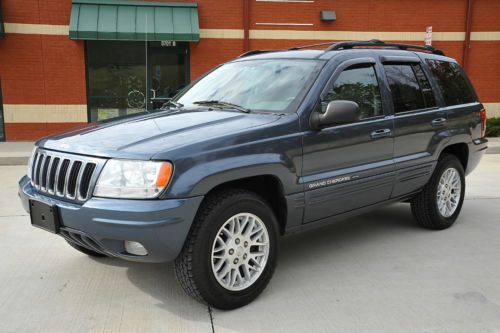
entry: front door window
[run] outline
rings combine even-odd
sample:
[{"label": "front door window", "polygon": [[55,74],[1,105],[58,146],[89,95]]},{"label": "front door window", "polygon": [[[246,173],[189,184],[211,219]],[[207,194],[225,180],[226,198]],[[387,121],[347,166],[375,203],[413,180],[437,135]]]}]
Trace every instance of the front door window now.
[{"label": "front door window", "polygon": [[167,98],[171,97],[178,88],[188,83],[187,58],[187,46],[179,42],[176,46],[161,47],[161,43],[149,42],[147,48],[144,42],[92,41],[87,41],[87,50],[88,101],[91,121],[97,121],[109,119],[160,108]]}]

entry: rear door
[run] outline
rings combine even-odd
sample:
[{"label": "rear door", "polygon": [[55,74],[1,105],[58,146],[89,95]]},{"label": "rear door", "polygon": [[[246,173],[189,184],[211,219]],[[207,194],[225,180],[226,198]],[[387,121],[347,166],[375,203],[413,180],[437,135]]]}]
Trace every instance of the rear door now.
[{"label": "rear door", "polygon": [[394,148],[394,158],[397,177],[392,197],[397,197],[417,190],[425,185],[431,174],[435,164],[433,154],[441,140],[440,133],[446,130],[447,122],[446,112],[438,107],[437,99],[419,57],[413,56],[382,56],[381,60],[383,64],[384,72],[392,101],[391,105],[394,116],[395,135]]},{"label": "rear door", "polygon": [[394,174],[393,165],[393,121],[381,97],[385,93],[381,84],[380,67],[373,58],[348,59],[338,65],[321,95],[319,106],[325,111],[328,102],[335,100],[348,100],[356,102],[360,107],[360,121],[306,132],[304,136],[303,174],[302,181],[305,185],[306,204],[304,222],[307,223],[376,203],[388,199],[392,190]]}]

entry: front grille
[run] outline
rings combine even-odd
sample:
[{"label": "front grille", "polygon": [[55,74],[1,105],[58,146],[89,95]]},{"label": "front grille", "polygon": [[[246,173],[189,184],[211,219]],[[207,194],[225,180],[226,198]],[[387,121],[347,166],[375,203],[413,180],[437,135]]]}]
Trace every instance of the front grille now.
[{"label": "front grille", "polygon": [[39,191],[47,194],[80,202],[86,201],[92,193],[99,172],[104,164],[104,160],[90,157],[69,154],[51,151],[43,149],[38,149],[34,154],[32,162],[31,177],[32,185]]}]

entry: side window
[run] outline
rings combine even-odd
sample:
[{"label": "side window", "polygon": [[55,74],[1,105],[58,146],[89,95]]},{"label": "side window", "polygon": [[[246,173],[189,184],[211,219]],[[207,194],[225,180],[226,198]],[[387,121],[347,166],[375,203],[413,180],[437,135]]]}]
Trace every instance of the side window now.
[{"label": "side window", "polygon": [[413,68],[421,89],[424,100],[425,106],[426,108],[435,107],[436,105],[435,97],[430,84],[425,74],[422,69],[420,64],[416,64],[412,66]]},{"label": "side window", "polygon": [[394,112],[397,113],[425,108],[425,105],[421,89],[416,76],[413,70],[412,65],[408,64],[390,64],[388,65],[384,65],[384,67],[392,96],[394,108]]},{"label": "side window", "polygon": [[456,63],[428,59],[427,64],[435,77],[442,93],[446,106],[475,102],[475,97],[460,68]]},{"label": "side window", "polygon": [[360,119],[383,115],[380,91],[374,67],[372,64],[361,66],[357,65],[348,68],[343,71],[336,80],[332,87],[322,101],[322,107],[324,112],[329,102],[336,100],[347,100],[356,102],[359,106],[360,110]]}]

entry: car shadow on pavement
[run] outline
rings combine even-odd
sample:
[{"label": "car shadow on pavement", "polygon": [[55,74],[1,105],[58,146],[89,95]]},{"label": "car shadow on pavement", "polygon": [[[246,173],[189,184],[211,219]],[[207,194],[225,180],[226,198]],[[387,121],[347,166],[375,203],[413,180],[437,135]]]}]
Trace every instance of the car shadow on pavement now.
[{"label": "car shadow on pavement", "polygon": [[[314,260],[335,264],[336,256],[348,256],[352,249],[361,247],[369,249],[371,243],[376,243],[392,237],[413,237],[418,229],[411,215],[409,204],[396,204],[364,215],[337,222],[329,226],[285,237],[280,242],[280,255],[275,276],[264,293],[255,303],[259,303],[268,301],[277,294],[285,295],[293,288],[301,288],[295,284],[282,283],[276,279],[277,275],[290,274],[300,274],[301,270],[308,269],[307,264]],[[204,318],[199,317],[200,310],[207,311],[207,307],[200,304],[193,300],[185,294],[176,280],[172,263],[162,264],[152,264],[136,263],[113,259],[93,259],[100,263],[123,267],[127,267],[127,277],[136,287],[155,298],[159,302],[158,306],[173,314],[190,321],[205,321],[208,316]],[[215,311],[215,315],[224,316],[224,311]],[[260,307],[250,304],[253,310],[259,311]],[[244,311],[248,307],[244,307],[234,311]],[[232,328],[239,330],[241,326]],[[261,311],[266,311],[264,306]]]}]

